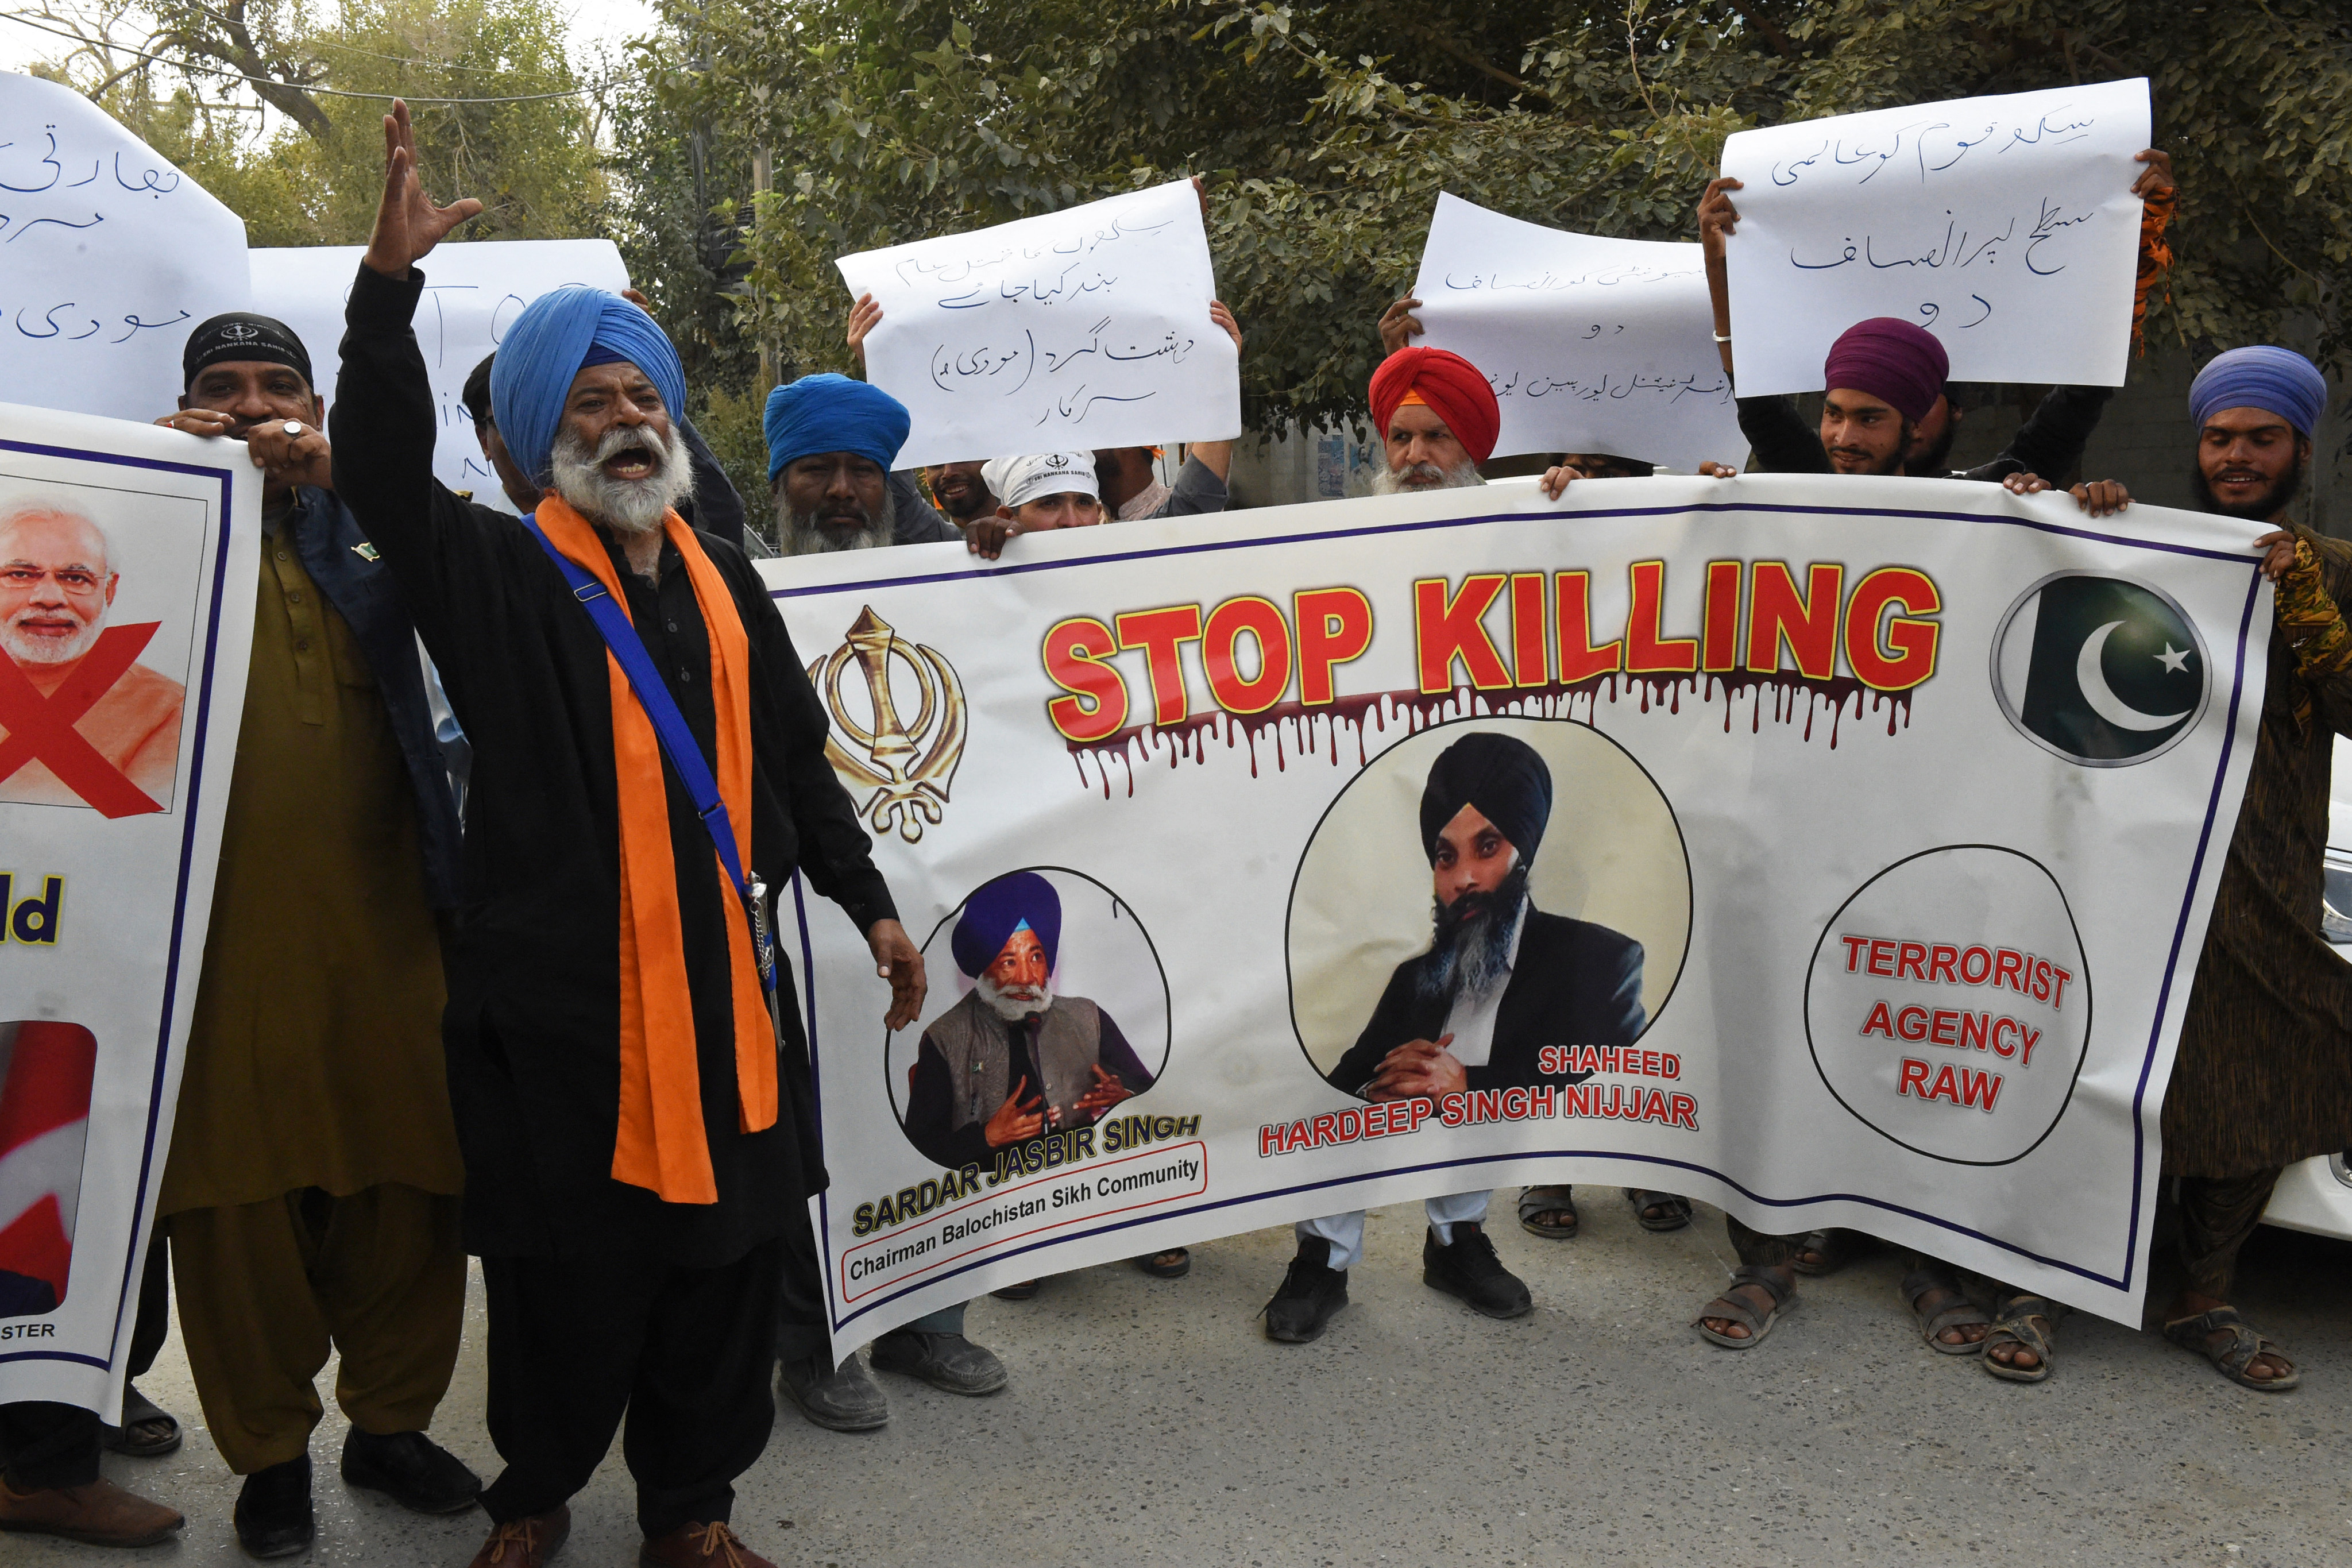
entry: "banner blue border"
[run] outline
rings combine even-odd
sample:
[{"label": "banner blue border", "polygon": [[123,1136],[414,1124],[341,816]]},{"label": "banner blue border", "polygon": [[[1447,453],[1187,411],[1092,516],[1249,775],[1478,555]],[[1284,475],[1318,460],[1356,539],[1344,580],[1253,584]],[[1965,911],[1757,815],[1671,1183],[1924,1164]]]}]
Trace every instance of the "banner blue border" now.
[{"label": "banner blue border", "polygon": [[[818,1252],[824,1264],[826,1300],[835,1331],[906,1294],[1041,1248],[1224,1208],[1400,1175],[1539,1159],[1603,1159],[1706,1175],[1769,1208],[1798,1208],[1827,1202],[1853,1203],[1916,1220],[2107,1288],[2128,1293],[2136,1275],[2137,1237],[2146,1194],[2146,1099],[2195,902],[2212,840],[2232,755],[2245,679],[2247,637],[2260,586],[2259,560],[2248,553],[2139,539],[2093,529],[1975,512],[1725,502],[1549,513],[1524,510],[1097,553],[1070,559],[876,577],[835,584],[769,590],[777,602],[976,578],[988,578],[1160,558],[1452,529],[1499,522],[1646,518],[1737,513],[1946,521],[2009,527],[2119,547],[2242,565],[2249,574],[2221,746],[2131,1105],[2134,1151],[2130,1210],[2120,1278],[2047,1256],[1936,1215],[1860,1194],[1835,1192],[1787,1199],[1768,1198],[1719,1172],[1695,1163],[1603,1150],[1561,1148],[1463,1157],[1255,1192],[1097,1226],[1085,1232],[999,1251],[887,1295],[842,1316],[835,1302],[829,1254],[830,1192],[819,1195]],[[814,962],[806,910],[796,875],[793,886],[796,915],[801,922],[803,993],[814,1087],[819,1057]]]}]

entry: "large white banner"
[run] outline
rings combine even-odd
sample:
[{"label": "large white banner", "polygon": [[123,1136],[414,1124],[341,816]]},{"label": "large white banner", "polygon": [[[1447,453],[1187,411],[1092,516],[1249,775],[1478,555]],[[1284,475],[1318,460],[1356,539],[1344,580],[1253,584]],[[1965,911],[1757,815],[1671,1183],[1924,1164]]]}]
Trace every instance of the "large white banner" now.
[{"label": "large white banner", "polygon": [[[619,291],[630,286],[624,262],[610,239],[456,242],[436,247],[425,269],[427,277],[414,322],[436,405],[435,474],[446,486],[500,510],[513,510],[484,454],[460,394],[474,367],[495,350],[508,327],[539,295],[573,283]],[[301,338],[312,359],[321,395],[331,402],[348,297],[364,247],[260,247],[250,251],[254,309],[284,321]]]},{"label": "large white banner", "polygon": [[1701,247],[1694,243],[1633,241],[1571,233],[1515,219],[1441,193],[1413,289],[1427,345],[1457,353],[1487,374],[1502,414],[1496,455],[1563,451],[1615,454],[1688,472],[1707,459],[1738,465],[1746,450],[1731,385],[1716,347]]},{"label": "large white banner", "polygon": [[[1776,1234],[1852,1226],[2126,1321],[2137,1321],[2158,1164],[2158,1107],[2254,738],[2271,608],[2243,522],[2138,506],[2113,522],[1966,481],[1769,475],[1579,482],[1555,505],[1529,482],[1022,538],[992,571],[949,546],[761,564],[833,716],[835,766],[859,802],[932,985],[923,1019],[886,1037],[882,985],[844,917],[796,885],[784,922],[804,983],[833,1186],[816,1204],[838,1344],[1012,1280],[1364,1205],[1548,1179],[1688,1193]],[[1460,988],[1482,970],[1447,889],[1483,848],[1426,837],[1477,826],[1455,807],[1470,804],[1531,864],[1528,914],[1496,1010],[1465,1015]],[[1017,1060],[997,1009],[1042,956],[1055,1005]],[[1447,1046],[1409,1081],[1397,1057]]]},{"label": "large white banner", "polygon": [[60,83],[0,71],[0,380],[17,396],[50,406],[124,418],[152,418],[172,409],[185,338],[199,321],[247,305],[246,232],[241,219],[83,96]]},{"label": "large white banner", "polygon": [[1727,141],[1720,171],[1744,182],[1734,198],[1741,218],[1727,249],[1736,374],[1743,395],[1821,390],[1824,355],[1834,337],[1859,320],[1888,315],[1922,324],[1944,342],[1954,380],[2120,385],[2126,374],[2142,203],[2129,193],[2151,133],[2147,81],[2135,79],[1883,110],[1735,133]]},{"label": "large white banner", "polygon": [[255,598],[260,479],[241,447],[137,424],[0,405],[0,1402],[41,1399],[118,1411],[153,1199],[162,1178],[205,939],[244,691]]},{"label": "large white banner", "polygon": [[868,378],[908,405],[913,422],[898,461],[908,466],[1070,449],[1233,438],[1241,433],[1237,348],[1209,316],[1216,288],[1197,192],[1184,180],[992,227],[841,258],[835,262],[853,297],[871,293],[885,314],[864,344]]}]

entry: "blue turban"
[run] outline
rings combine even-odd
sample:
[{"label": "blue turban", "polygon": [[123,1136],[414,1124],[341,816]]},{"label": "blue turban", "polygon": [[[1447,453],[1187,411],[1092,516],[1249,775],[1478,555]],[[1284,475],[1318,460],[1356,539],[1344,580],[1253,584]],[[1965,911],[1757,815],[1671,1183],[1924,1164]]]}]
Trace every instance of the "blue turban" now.
[{"label": "blue turban", "polygon": [[684,416],[685,394],[682,368],[673,344],[646,311],[612,292],[574,284],[541,295],[520,314],[498,347],[491,372],[491,409],[499,434],[522,471],[544,487],[551,477],[550,455],[572,380],[585,365],[625,361],[643,372],[657,389],[674,426]]},{"label": "blue turban", "polygon": [[772,482],[789,462],[814,454],[845,452],[870,458],[886,470],[891,469],[910,429],[910,413],[898,400],[870,384],[835,374],[816,374],[772,389],[765,405],[764,431],[770,453],[769,477]]},{"label": "blue turban", "polygon": [[2305,437],[2309,438],[2328,404],[2328,389],[2323,375],[2306,357],[2284,348],[2263,345],[2237,348],[2218,355],[2200,371],[2192,383],[2189,396],[2192,422],[2200,431],[2212,413],[2229,408],[2250,407],[2278,415]]},{"label": "blue turban", "polygon": [[1008,941],[1023,928],[1033,931],[1042,947],[1049,971],[1056,965],[1062,914],[1058,895],[1050,882],[1033,871],[1018,871],[992,880],[971,895],[951,936],[951,951],[960,971],[976,979],[996,960]]}]

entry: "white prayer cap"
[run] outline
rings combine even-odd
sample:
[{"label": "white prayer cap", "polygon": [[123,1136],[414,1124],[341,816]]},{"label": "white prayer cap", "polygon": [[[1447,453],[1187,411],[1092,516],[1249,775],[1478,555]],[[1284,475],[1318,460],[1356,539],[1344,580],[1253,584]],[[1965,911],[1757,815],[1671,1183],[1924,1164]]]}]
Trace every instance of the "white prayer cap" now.
[{"label": "white prayer cap", "polygon": [[1015,510],[1026,501],[1055,494],[1077,493],[1099,500],[1093,454],[1087,451],[1064,451],[1036,455],[995,458],[983,465],[982,479],[1006,510]]}]

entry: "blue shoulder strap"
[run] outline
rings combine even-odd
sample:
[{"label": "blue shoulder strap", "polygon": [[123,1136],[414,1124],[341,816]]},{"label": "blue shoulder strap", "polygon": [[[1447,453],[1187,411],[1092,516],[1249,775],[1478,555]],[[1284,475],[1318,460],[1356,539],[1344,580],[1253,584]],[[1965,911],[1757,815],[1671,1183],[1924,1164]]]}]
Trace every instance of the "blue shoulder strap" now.
[{"label": "blue shoulder strap", "polygon": [[773,951],[761,885],[747,878],[739,858],[731,821],[713,775],[672,696],[663,683],[628,616],[592,573],[560,552],[531,514],[520,519],[559,570],[621,667],[714,844],[721,864],[743,900],[751,920],[756,957],[762,984],[774,993]]}]

